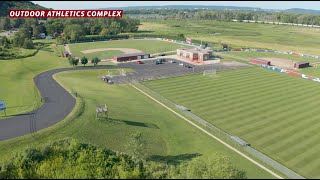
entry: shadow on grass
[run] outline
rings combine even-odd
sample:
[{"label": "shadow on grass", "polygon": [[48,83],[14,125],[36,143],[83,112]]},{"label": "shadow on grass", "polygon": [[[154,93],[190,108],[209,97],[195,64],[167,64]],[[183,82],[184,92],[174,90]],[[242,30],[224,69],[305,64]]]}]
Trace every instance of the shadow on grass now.
[{"label": "shadow on grass", "polygon": [[144,127],[148,128],[159,129],[159,127],[157,125],[149,123],[138,122],[132,121],[123,120],[119,119],[111,118],[103,118],[99,119],[102,120],[104,122],[108,122],[115,123],[124,124],[132,126]]},{"label": "shadow on grass", "polygon": [[153,155],[147,158],[147,160],[161,162],[161,163],[165,163],[173,165],[176,165],[182,163],[184,161],[189,161],[196,157],[201,156],[202,156],[202,154],[196,153],[191,154],[187,153],[188,154],[171,155],[165,156]]}]

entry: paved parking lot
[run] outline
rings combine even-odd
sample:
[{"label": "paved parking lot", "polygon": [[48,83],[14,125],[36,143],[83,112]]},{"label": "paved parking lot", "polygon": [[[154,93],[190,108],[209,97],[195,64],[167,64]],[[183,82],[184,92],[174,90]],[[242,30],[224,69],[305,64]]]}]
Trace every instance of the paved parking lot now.
[{"label": "paved parking lot", "polygon": [[[237,62],[219,63],[207,65],[198,65],[196,66],[188,63],[173,59],[166,58],[164,63],[160,64],[155,64],[154,60],[143,61],[144,64],[137,64],[134,62],[124,63],[118,64],[117,68],[130,68],[136,71],[135,73],[127,74],[124,76],[114,76],[110,79],[115,83],[122,83],[129,82],[132,80],[136,80],[140,81],[158,79],[182,75],[193,73],[198,73],[202,72],[206,70],[216,69],[218,71],[226,69],[233,69],[244,68],[249,67],[249,65]],[[185,65],[189,65],[191,68],[179,65],[181,62]],[[167,61],[173,60],[177,63],[171,63]]]}]

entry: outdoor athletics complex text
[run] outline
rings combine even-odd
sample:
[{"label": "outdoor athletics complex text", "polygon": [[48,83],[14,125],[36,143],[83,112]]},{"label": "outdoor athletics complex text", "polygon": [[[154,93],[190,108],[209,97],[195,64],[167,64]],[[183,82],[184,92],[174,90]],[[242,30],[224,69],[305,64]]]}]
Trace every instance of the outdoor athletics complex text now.
[{"label": "outdoor athletics complex text", "polygon": [[121,18],[123,13],[123,10],[9,10],[8,13],[10,18]]}]

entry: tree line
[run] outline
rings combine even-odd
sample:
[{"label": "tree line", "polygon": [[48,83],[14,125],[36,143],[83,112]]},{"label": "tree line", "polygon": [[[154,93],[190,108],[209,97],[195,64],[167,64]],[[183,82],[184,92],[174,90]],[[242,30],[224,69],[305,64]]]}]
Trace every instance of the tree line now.
[{"label": "tree line", "polygon": [[[227,21],[231,21],[234,19],[240,21],[246,20],[263,21],[269,21],[287,23],[303,24],[312,25],[320,25],[320,15],[310,14],[297,14],[282,12],[274,12],[256,11],[224,10],[192,10],[188,9],[182,10],[173,9],[165,10],[164,9],[158,10],[148,9],[150,10],[129,10],[124,13],[128,15],[133,14],[157,14],[165,16],[160,18],[168,19],[187,20],[185,19],[200,20],[208,20]],[[156,18],[155,16],[151,18]]]},{"label": "tree line", "polygon": [[46,21],[28,18],[23,19],[21,18],[12,18],[10,19],[6,17],[0,19],[0,30],[10,30],[14,28],[26,28],[36,40],[39,38],[40,33],[44,33],[48,35],[52,35],[54,38],[61,36],[66,39],[73,40],[77,40],[81,39],[87,35],[99,35],[103,36],[112,35],[116,35],[121,33],[132,32],[136,32],[140,24],[140,20],[129,18],[127,15],[122,18],[70,18],[66,19],[62,18],[48,19]]},{"label": "tree line", "polygon": [[53,179],[85,179],[147,179],[189,178],[204,179],[212,178],[235,179],[246,179],[246,173],[234,167],[227,158],[219,154],[213,154],[208,157],[194,157],[193,159],[177,164],[172,164],[156,161],[146,160],[136,154],[144,147],[142,142],[141,133],[137,132],[129,138],[128,146],[131,150],[128,154],[121,152],[116,152],[106,148],[98,147],[88,144],[82,143],[74,139],[68,138],[51,142],[41,147],[30,147],[18,152],[9,160],[4,163],[0,166],[0,179]]}]

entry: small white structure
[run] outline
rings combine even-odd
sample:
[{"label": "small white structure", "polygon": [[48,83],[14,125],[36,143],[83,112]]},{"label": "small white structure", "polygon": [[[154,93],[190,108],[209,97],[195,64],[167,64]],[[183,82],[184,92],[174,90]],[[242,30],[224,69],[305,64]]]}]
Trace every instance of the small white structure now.
[{"label": "small white structure", "polygon": [[47,37],[46,35],[46,39],[53,39],[53,36],[48,35]]},{"label": "small white structure", "polygon": [[40,33],[39,36],[39,38],[45,39],[46,37],[45,33]]}]

